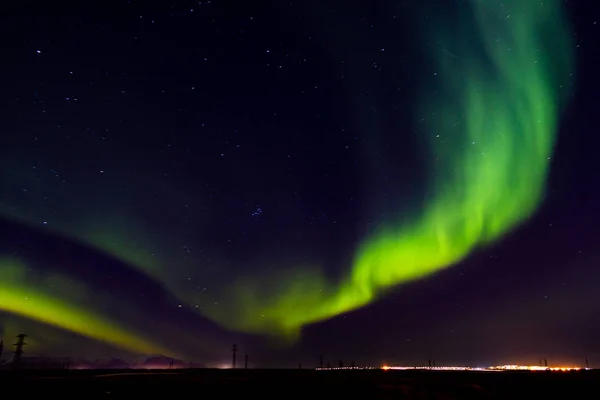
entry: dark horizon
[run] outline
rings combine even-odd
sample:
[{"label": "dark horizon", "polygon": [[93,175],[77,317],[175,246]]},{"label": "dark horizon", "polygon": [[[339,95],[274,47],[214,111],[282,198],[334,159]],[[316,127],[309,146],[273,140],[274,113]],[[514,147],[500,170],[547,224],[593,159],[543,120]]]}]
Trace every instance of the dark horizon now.
[{"label": "dark horizon", "polygon": [[[95,370],[118,369],[187,369],[191,368],[212,369],[323,369],[327,370],[365,368],[386,369],[400,367],[419,369],[442,369],[450,367],[461,367],[478,369],[504,365],[514,365],[545,368],[569,368],[594,369],[588,357],[578,361],[568,357],[548,360],[546,356],[541,356],[536,360],[523,360],[523,362],[502,362],[460,364],[445,360],[440,363],[437,359],[431,358],[418,361],[404,362],[398,358],[388,358],[378,363],[372,364],[355,362],[353,358],[328,359],[321,353],[317,359],[300,361],[293,365],[293,360],[289,360],[289,366],[261,364],[261,360],[251,359],[245,353],[242,360],[234,365],[231,352],[229,363],[225,361],[220,363],[203,363],[202,360],[179,359],[162,354],[131,354],[119,357],[107,356],[93,359],[69,355],[49,356],[21,351],[21,357],[16,357],[16,350],[4,347],[0,355],[0,369],[15,369],[16,360],[22,359],[26,365],[24,369],[86,369]],[[30,335],[24,334],[25,339],[23,349],[28,346],[27,339]],[[16,348],[18,343],[13,343],[12,347]],[[236,354],[239,350],[236,344]],[[51,368],[43,365],[52,365]]]}]

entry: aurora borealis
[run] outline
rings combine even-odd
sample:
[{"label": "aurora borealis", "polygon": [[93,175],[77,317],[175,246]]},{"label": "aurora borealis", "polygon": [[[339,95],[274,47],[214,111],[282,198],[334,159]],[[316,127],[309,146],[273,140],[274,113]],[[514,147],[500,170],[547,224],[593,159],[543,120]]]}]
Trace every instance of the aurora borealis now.
[{"label": "aurora borealis", "polygon": [[[484,43],[481,49],[469,42],[467,34],[449,42],[448,47],[461,49],[461,60],[436,50],[435,59],[441,72],[434,74],[441,83],[436,97],[424,100],[423,114],[430,115],[424,129],[429,133],[433,154],[427,157],[433,160],[434,187],[419,216],[407,225],[391,222],[361,247],[357,254],[349,276],[333,286],[321,274],[301,272],[280,283],[276,298],[257,299],[259,282],[243,282],[234,292],[242,294],[231,308],[241,310],[233,321],[231,309],[216,317],[234,328],[267,333],[277,328],[287,331],[343,313],[371,302],[386,288],[426,276],[461,260],[475,248],[494,241],[532,213],[542,198],[561,108],[566,93],[561,93],[559,84],[570,72],[570,56],[562,11],[558,2],[541,3],[524,7],[521,1],[491,2],[472,1],[477,35]],[[551,38],[546,37],[549,25],[555,29]],[[260,320],[252,316],[257,314],[264,315]],[[433,38],[443,42],[446,36]],[[464,19],[454,22],[457,27]]]},{"label": "aurora borealis", "polygon": [[[69,303],[31,289],[31,281],[27,286],[26,279],[23,275],[23,267],[10,261],[4,260],[2,266],[3,281],[0,286],[0,292],[2,300],[2,309],[9,312],[13,312],[41,322],[75,332],[88,337],[129,349],[135,352],[146,353],[160,352],[169,353],[168,351],[135,337],[115,323],[104,320],[97,314],[93,315],[89,312],[73,303]],[[77,290],[72,288],[61,288],[71,293]]]},{"label": "aurora borealis", "polygon": [[[400,296],[397,319],[410,316],[406,301],[425,302],[430,296],[411,293],[411,285],[441,284],[446,272],[487,256],[533,218],[545,201],[552,169],[564,112],[574,93],[573,82],[579,77],[570,11],[558,0],[541,2],[468,0],[445,3],[382,1],[379,10],[352,3],[310,1],[303,5],[240,6],[235,12],[222,3],[171,10],[128,4],[111,20],[82,11],[82,18],[35,21],[52,27],[45,43],[36,29],[28,35],[29,55],[18,58],[23,66],[5,71],[18,77],[7,89],[3,132],[0,214],[7,237],[0,254],[0,309],[11,327],[25,319],[126,352],[220,359],[216,348],[229,346],[229,337],[248,342],[285,338],[290,346],[306,346],[303,331],[324,331],[357,313],[362,316]],[[469,288],[498,273],[498,266],[479,265]],[[94,46],[84,46],[70,32],[78,29]],[[439,324],[451,314],[440,312]]]}]

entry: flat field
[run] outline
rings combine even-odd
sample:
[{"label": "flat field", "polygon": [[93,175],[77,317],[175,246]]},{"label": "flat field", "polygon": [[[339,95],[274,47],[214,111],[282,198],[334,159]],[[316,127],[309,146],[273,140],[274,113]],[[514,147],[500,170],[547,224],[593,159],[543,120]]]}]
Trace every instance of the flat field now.
[{"label": "flat field", "polygon": [[600,370],[565,372],[503,372],[436,371],[348,370],[338,371],[245,369],[231,370],[203,369],[182,369],[178,370],[111,370],[11,371],[0,371],[0,383],[5,397],[40,399],[50,398],[73,399],[151,399],[214,398],[219,399],[245,396],[252,398],[285,400],[290,399],[500,399],[587,399],[600,397]]}]

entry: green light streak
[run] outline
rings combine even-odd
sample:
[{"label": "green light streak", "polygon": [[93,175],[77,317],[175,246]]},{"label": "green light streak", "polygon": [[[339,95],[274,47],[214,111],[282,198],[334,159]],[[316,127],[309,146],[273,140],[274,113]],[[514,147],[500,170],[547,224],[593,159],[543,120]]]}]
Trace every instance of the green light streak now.
[{"label": "green light streak", "polygon": [[[421,278],[459,262],[476,248],[494,241],[531,215],[542,200],[563,98],[559,82],[569,75],[572,60],[568,47],[568,35],[559,0],[536,2],[517,0],[471,0],[477,35],[457,34],[466,20],[453,27],[453,33],[460,38],[454,45],[461,50],[459,56],[435,50],[437,95],[424,100],[421,116],[427,116],[427,133],[431,139],[433,183],[432,194],[418,218],[406,225],[384,227],[360,247],[349,275],[338,284],[331,283],[318,269],[284,274],[272,283],[251,279],[240,280],[228,294],[233,299],[220,309],[206,309],[210,316],[229,328],[251,332],[296,335],[302,326],[327,319],[370,303],[386,289]],[[483,41],[483,48],[478,52],[476,40]],[[440,43],[445,37],[435,37]]]},{"label": "green light streak", "polygon": [[[5,260],[0,260],[0,274],[2,278],[0,282],[0,310],[41,322],[50,325],[133,352],[149,354],[170,354],[171,352],[127,331],[120,326],[92,311],[83,307],[75,305],[75,301],[68,302],[54,297],[45,293],[42,288],[37,288],[32,283],[27,281],[24,266],[16,262]],[[64,281],[61,286],[68,289],[69,285]],[[54,278],[55,281],[60,282],[60,278]]]}]

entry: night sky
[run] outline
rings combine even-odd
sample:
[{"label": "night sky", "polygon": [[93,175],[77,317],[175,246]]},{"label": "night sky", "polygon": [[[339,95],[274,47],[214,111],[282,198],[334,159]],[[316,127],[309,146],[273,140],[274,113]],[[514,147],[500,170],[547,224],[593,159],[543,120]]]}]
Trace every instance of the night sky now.
[{"label": "night sky", "polygon": [[137,354],[161,354],[215,366],[229,363],[232,343],[250,356],[251,366],[317,366],[320,353],[329,362],[423,364],[434,357],[439,365],[549,362],[600,365],[600,271],[600,205],[597,108],[600,60],[600,10],[589,1],[506,1],[353,0],[255,1],[108,1],[63,8],[10,8],[0,18],[3,61],[0,76],[0,334],[10,343],[18,333],[28,333],[28,354],[87,358],[132,357]]}]

